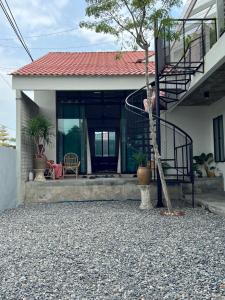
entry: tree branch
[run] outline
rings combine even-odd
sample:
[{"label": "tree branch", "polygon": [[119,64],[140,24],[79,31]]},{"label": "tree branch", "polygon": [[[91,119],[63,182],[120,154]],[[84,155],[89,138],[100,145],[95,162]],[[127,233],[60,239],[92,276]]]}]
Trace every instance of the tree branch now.
[{"label": "tree branch", "polygon": [[109,13],[109,14],[114,21],[114,22],[118,23],[116,24],[122,28],[120,29],[122,29],[128,32],[136,39],[137,38],[132,31],[131,31],[124,26],[120,21],[116,19],[114,15],[110,12]]},{"label": "tree branch", "polygon": [[137,20],[136,20],[132,10],[131,10],[127,1],[128,0],[122,0],[127,8],[132,18],[134,25],[135,30],[137,35],[138,35],[138,32],[136,24],[137,24]]}]

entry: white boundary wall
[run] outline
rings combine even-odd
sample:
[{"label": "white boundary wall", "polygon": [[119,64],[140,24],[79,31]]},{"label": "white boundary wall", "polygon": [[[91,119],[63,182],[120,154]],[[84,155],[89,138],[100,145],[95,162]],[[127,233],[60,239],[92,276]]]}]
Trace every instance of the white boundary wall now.
[{"label": "white boundary wall", "polygon": [[17,198],[16,193],[17,189],[16,180],[16,150],[14,149],[4,147],[0,147],[0,211],[2,211],[6,209],[15,207],[17,204]]}]

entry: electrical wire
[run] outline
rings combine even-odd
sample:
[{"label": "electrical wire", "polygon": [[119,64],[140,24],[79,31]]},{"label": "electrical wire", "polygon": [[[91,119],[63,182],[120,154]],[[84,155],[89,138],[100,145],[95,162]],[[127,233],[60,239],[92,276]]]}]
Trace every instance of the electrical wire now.
[{"label": "electrical wire", "polygon": [[[21,31],[20,31],[15,19],[9,6],[7,0],[5,0],[5,1],[7,8],[5,7],[4,3],[0,0],[0,5],[8,21],[11,26],[17,37],[21,43],[26,52],[32,61],[33,61],[33,58],[26,44],[22,35]],[[8,11],[7,10],[8,7]],[[9,13],[7,12],[9,11]]]},{"label": "electrical wire", "polygon": [[[67,49],[76,49],[88,47],[99,46],[99,43],[95,43],[97,44],[89,44],[77,46],[73,46],[59,47],[49,47],[51,48],[45,47],[30,47],[30,49],[35,50],[53,50],[62,49],[60,50]],[[18,46],[4,45],[0,44],[0,47],[7,48],[16,49],[20,49],[23,47]],[[104,42],[106,43],[101,43],[101,45],[113,44],[111,43],[113,42]]]},{"label": "electrical wire", "polygon": [[[37,35],[25,36],[24,37],[24,38],[29,39],[35,38],[39,38],[47,36],[58,35],[56,34],[61,34],[74,31],[75,30],[81,29],[78,27],[74,27],[66,30],[61,31],[57,31],[49,33]],[[14,38],[1,38],[0,40],[5,41],[10,40],[14,40]]]},{"label": "electrical wire", "polygon": [[8,0],[5,0],[6,5],[9,11],[13,21],[14,21],[14,23],[19,34],[23,43],[28,51],[29,51],[29,50],[24,39],[22,34],[15,19],[11,10],[7,1]]},{"label": "electrical wire", "polygon": [[19,68],[15,66],[13,67],[4,67],[0,66],[0,70],[12,70],[17,68]]},{"label": "electrical wire", "polygon": [[10,89],[11,91],[12,89],[12,88],[8,81],[4,78],[4,77],[0,72],[0,77],[7,85]]},{"label": "electrical wire", "polygon": [[16,129],[11,128],[5,125],[0,123],[0,126],[5,127],[7,129],[14,131],[16,131]]},{"label": "electrical wire", "polygon": [[[11,26],[18,38],[25,50],[33,62],[33,59],[29,50],[25,42],[17,24],[15,19],[9,6],[7,0],[5,0],[6,5],[8,9],[8,11],[7,10],[4,5],[2,1],[0,0],[0,4],[5,15],[9,22]],[[10,15],[8,14],[10,13]],[[11,15],[11,17],[9,16]],[[9,11],[9,13],[8,12]]]}]

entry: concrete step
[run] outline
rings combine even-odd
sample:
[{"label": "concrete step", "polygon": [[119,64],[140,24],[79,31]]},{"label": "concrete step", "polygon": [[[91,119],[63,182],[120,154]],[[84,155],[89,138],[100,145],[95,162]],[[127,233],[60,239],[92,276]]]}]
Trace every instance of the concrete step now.
[{"label": "concrete step", "polygon": [[[211,212],[221,216],[225,217],[225,192],[217,192],[219,193],[214,192],[216,193],[211,193],[195,194],[195,205],[200,206],[205,209]],[[189,203],[191,203],[192,199],[191,195],[189,194],[185,194],[184,196],[184,200]]]},{"label": "concrete step", "polygon": [[[224,189],[223,177],[214,177],[210,178],[204,177],[202,178],[195,178],[194,187],[195,194],[199,194],[216,193],[223,193]],[[183,184],[183,190],[184,194],[191,194],[192,192],[192,187],[190,183],[187,183]]]},{"label": "concrete step", "polygon": [[[53,180],[49,180],[44,182],[26,182],[25,187],[25,203],[50,203],[68,201],[74,201],[115,200],[140,200],[140,191],[137,182],[137,178],[101,178],[85,179],[81,178],[79,179]],[[178,201],[183,198],[182,189],[181,184],[172,183],[168,183],[168,188],[171,199]],[[157,186],[155,182],[150,183],[152,201],[157,202]]]}]

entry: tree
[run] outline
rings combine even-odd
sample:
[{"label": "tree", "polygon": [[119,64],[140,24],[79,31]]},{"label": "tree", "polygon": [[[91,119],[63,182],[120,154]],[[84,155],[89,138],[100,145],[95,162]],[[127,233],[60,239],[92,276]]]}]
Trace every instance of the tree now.
[{"label": "tree", "polygon": [[8,147],[15,148],[15,142],[16,142],[15,138],[10,137],[8,132],[5,126],[1,125],[0,126],[0,147]]},{"label": "tree", "polygon": [[180,5],[181,1],[179,0],[86,0],[87,7],[86,10],[86,15],[91,19],[88,21],[82,21],[79,26],[94,30],[98,33],[110,34],[118,38],[124,39],[124,33],[128,33],[129,40],[128,43],[134,46],[138,46],[144,51],[145,55],[144,64],[145,62],[145,78],[147,93],[149,120],[151,135],[155,156],[164,194],[169,212],[172,210],[171,202],[168,193],[165,179],[163,171],[156,138],[155,126],[153,117],[154,93],[150,87],[149,72],[149,52],[152,34],[157,36],[159,33],[158,29],[155,27],[155,23],[160,21],[163,25],[170,23],[170,12],[172,8]]}]

